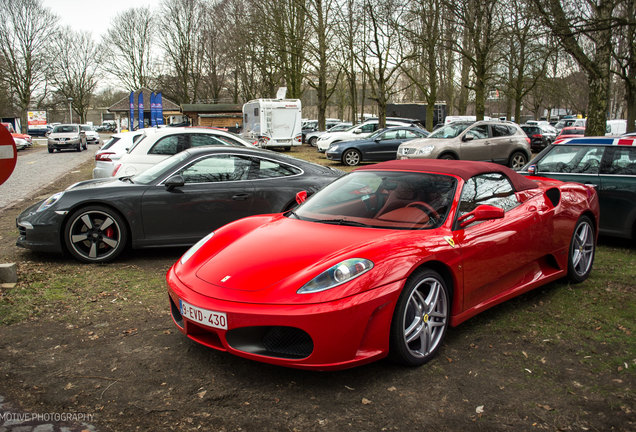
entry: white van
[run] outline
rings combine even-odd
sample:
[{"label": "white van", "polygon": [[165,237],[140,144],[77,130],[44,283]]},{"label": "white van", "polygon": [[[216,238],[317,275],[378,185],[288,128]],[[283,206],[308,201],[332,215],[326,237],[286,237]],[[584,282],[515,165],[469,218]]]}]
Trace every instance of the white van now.
[{"label": "white van", "polygon": [[302,146],[302,128],[301,101],[297,99],[256,99],[243,104],[243,131],[242,136],[256,145],[262,147],[277,147],[288,150],[293,146]]},{"label": "white van", "polygon": [[606,131],[605,136],[612,136],[625,135],[627,128],[627,120],[617,119],[612,120],[606,120]]}]

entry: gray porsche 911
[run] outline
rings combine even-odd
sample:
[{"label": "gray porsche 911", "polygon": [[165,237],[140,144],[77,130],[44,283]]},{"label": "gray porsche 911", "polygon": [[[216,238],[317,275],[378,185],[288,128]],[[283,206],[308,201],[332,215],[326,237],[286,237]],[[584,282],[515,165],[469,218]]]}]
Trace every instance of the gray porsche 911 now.
[{"label": "gray porsche 911", "polygon": [[295,196],[300,191],[315,192],[344,173],[340,171],[263,149],[233,148],[223,147],[202,147],[181,152],[136,176],[89,180],[77,183],[24,210],[16,220],[19,231],[18,246],[38,251],[63,253],[67,252],[80,261],[92,263],[106,262],[114,259],[127,247],[137,248],[171,246],[187,246],[193,244],[211,231],[231,221],[250,215],[283,212],[296,205]]}]

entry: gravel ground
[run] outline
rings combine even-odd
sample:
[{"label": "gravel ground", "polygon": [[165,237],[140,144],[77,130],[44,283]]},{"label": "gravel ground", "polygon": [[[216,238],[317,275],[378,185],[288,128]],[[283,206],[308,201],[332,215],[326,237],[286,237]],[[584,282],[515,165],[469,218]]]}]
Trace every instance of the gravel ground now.
[{"label": "gravel ground", "polygon": [[6,182],[0,186],[0,210],[21,201],[34,194],[40,189],[59,180],[66,175],[71,172],[84,162],[94,157],[97,147],[89,146],[87,151],[78,152],[70,151],[56,152],[49,155],[46,144],[42,145],[43,140],[35,139],[38,143],[32,148],[18,152],[17,164],[12,174]]}]

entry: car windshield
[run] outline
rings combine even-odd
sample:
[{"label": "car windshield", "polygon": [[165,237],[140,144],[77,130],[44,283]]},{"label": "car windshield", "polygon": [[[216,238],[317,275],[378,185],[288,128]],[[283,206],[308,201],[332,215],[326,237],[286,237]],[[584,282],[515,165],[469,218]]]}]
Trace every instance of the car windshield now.
[{"label": "car windshield", "polygon": [[78,126],[72,125],[58,125],[53,129],[52,133],[69,133],[78,132]]},{"label": "car windshield", "polygon": [[165,171],[169,171],[169,167],[175,166],[179,164],[189,157],[189,152],[180,152],[171,157],[167,158],[151,167],[143,172],[133,177],[134,183],[145,184],[149,184],[156,180],[160,174],[161,174]]},{"label": "car windshield", "polygon": [[340,125],[336,125],[329,129],[330,132],[344,131],[352,127],[352,125],[348,124],[338,124]]},{"label": "car windshield", "polygon": [[453,122],[438,129],[429,135],[428,138],[446,139],[450,138],[454,138],[461,134],[461,133],[473,123],[467,122]]},{"label": "car windshield", "polygon": [[358,171],[347,175],[337,180],[314,195],[288,216],[319,223],[323,223],[385,229],[400,229],[405,230],[428,229],[439,227],[444,221],[450,211],[457,182],[453,176],[424,173],[384,171]]}]

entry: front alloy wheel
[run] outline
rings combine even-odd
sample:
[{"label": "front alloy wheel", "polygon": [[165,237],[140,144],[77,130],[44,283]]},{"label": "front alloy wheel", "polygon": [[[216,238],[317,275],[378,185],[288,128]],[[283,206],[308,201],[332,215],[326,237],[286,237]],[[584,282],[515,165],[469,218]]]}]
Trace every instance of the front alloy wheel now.
[{"label": "front alloy wheel", "polygon": [[350,166],[354,166],[358,165],[361,161],[361,155],[359,151],[354,149],[350,149],[345,151],[342,157],[342,162],[346,165]]},{"label": "front alloy wheel", "polygon": [[444,280],[437,272],[427,269],[416,273],[409,278],[398,300],[394,313],[391,326],[390,355],[394,361],[410,366],[418,366],[427,362],[434,356],[441,345],[447,330],[450,308],[450,296]]},{"label": "front alloy wheel", "polygon": [[78,210],[73,213],[66,224],[64,236],[67,249],[78,260],[90,263],[97,263],[110,261],[117,257],[124,249],[127,241],[127,232],[123,219],[114,211],[104,206],[90,206]]},{"label": "front alloy wheel", "polygon": [[568,278],[575,283],[579,283],[587,279],[591,271],[595,253],[595,237],[593,224],[587,216],[582,216],[577,223],[571,241],[568,260]]}]

